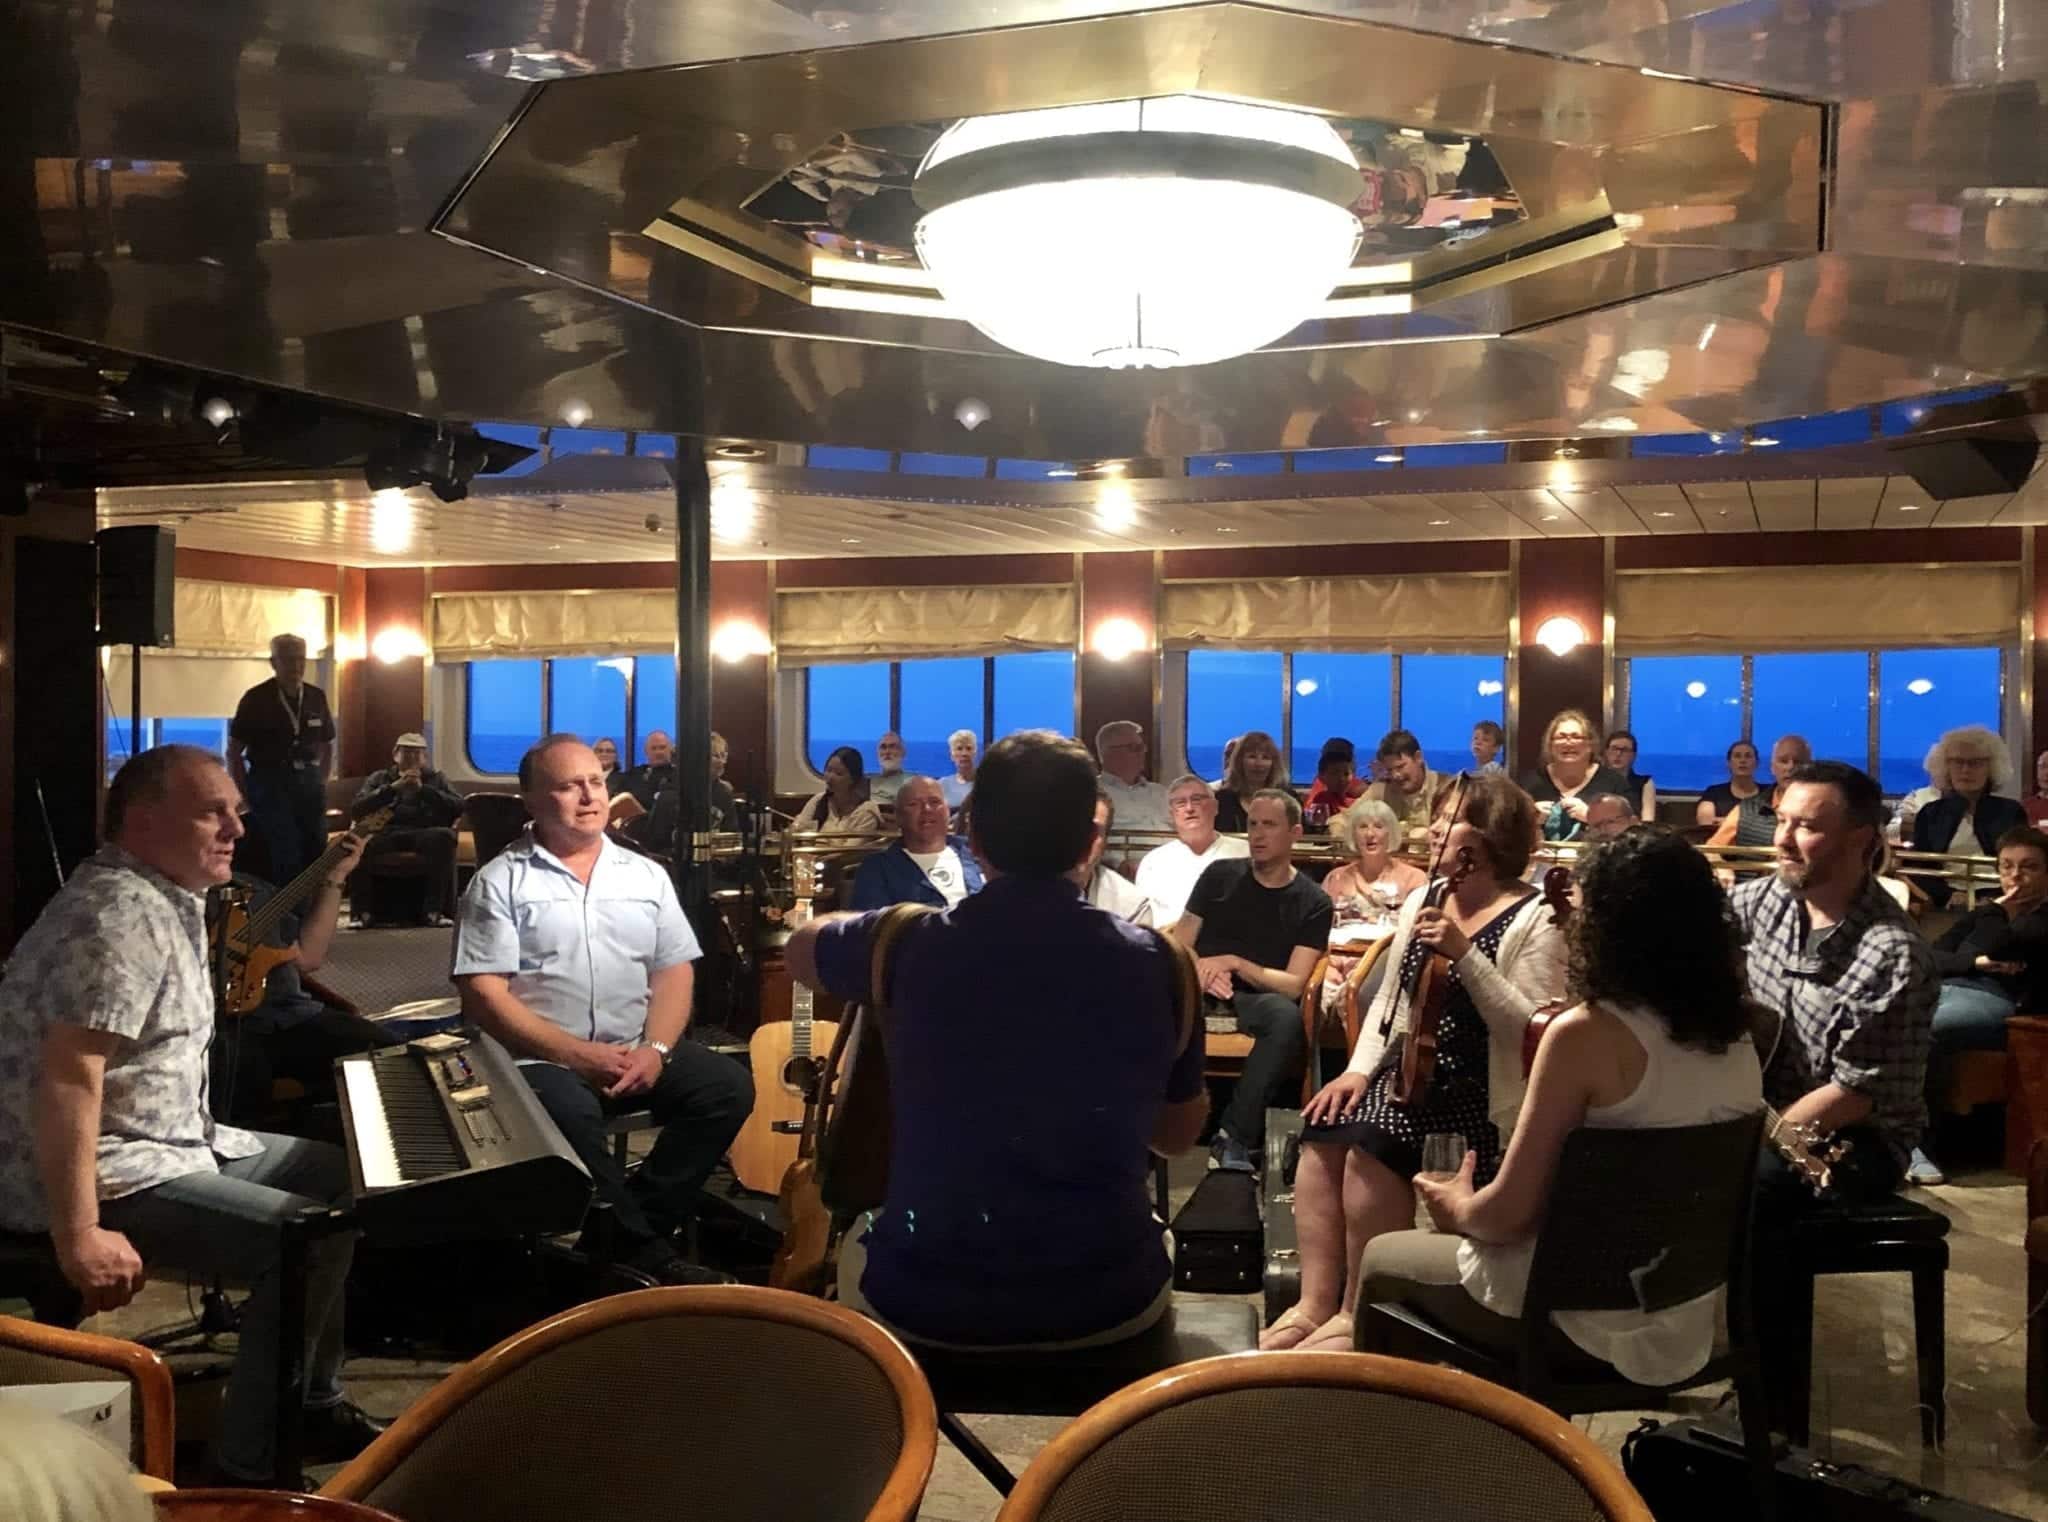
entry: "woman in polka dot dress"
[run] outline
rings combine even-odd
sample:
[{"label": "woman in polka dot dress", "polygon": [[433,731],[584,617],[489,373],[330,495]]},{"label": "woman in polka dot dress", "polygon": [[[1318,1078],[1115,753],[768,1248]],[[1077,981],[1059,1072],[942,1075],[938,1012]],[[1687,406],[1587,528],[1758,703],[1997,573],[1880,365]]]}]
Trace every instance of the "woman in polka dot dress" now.
[{"label": "woman in polka dot dress", "polygon": [[[1397,975],[1384,980],[1346,1072],[1324,1087],[1304,1109],[1305,1127],[1294,1202],[1302,1273],[1300,1302],[1264,1333],[1262,1347],[1350,1351],[1357,1265],[1367,1242],[1382,1232],[1412,1228],[1416,1216],[1412,1180],[1420,1165],[1424,1137],[1432,1133],[1459,1132],[1478,1155],[1478,1179],[1488,1180],[1498,1166],[1524,1091],[1520,1051],[1525,1024],[1538,1006],[1563,996],[1566,966],[1565,940],[1540,895],[1521,880],[1538,828],[1538,811],[1528,795],[1507,778],[1485,774],[1450,790],[1431,832],[1432,855],[1451,860],[1469,849],[1473,867],[1439,910],[1424,907],[1428,894],[1414,894],[1403,908],[1392,956]],[[1423,957],[1446,957],[1450,981],[1439,1031],[1435,1077],[1421,1104],[1407,1105],[1395,1098],[1399,1046]]]}]

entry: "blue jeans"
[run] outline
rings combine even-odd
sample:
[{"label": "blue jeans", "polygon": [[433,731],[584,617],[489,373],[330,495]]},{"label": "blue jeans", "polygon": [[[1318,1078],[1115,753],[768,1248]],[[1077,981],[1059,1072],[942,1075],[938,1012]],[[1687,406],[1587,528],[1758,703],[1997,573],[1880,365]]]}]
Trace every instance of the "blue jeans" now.
[{"label": "blue jeans", "polygon": [[[219,1174],[195,1173],[101,1205],[101,1225],[129,1237],[152,1276],[166,1268],[197,1275],[218,1275],[251,1289],[241,1314],[239,1346],[229,1382],[216,1456],[221,1468],[250,1483],[267,1483],[274,1469],[280,1330],[279,1260],[282,1238],[279,1223],[303,1210],[345,1201],[350,1191],[345,1153],[330,1144],[255,1132],[266,1150],[249,1158],[222,1163]],[[339,1234],[311,1244],[305,1293],[307,1378],[304,1399],[308,1408],[330,1407],[344,1398],[341,1385],[343,1288],[353,1248],[354,1234]]]},{"label": "blue jeans", "polygon": [[1966,1051],[1997,1051],[2006,1048],[2006,1022],[2018,1011],[2015,1001],[2000,992],[1970,983],[1947,981],[1941,987],[1933,1017],[1925,1091],[1932,1107],[1937,1104],[1947,1085],[1954,1055]]}]

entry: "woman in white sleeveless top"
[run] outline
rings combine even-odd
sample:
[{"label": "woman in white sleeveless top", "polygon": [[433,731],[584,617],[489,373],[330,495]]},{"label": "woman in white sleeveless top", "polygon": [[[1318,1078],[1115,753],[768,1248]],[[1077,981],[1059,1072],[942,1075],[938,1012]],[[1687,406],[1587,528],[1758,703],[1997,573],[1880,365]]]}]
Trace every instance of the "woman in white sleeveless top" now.
[{"label": "woman in white sleeveless top", "polygon": [[[1570,986],[1578,1002],[1546,1030],[1504,1162],[1491,1184],[1474,1190],[1472,1154],[1454,1181],[1415,1181],[1443,1235],[1405,1231],[1374,1239],[1362,1265],[1363,1298],[1413,1299],[1424,1309],[1453,1286],[1499,1318],[1519,1317],[1533,1250],[1565,1139],[1577,1127],[1645,1129],[1710,1123],[1752,1113],[1761,1107],[1761,1074],[1742,1005],[1740,936],[1706,858],[1674,834],[1639,826],[1584,859],[1579,872],[1580,906],[1570,925]],[[1556,1313],[1553,1321],[1578,1346],[1640,1384],[1681,1382],[1709,1362],[1719,1325],[1721,1295],[1716,1292],[1665,1310]]]}]

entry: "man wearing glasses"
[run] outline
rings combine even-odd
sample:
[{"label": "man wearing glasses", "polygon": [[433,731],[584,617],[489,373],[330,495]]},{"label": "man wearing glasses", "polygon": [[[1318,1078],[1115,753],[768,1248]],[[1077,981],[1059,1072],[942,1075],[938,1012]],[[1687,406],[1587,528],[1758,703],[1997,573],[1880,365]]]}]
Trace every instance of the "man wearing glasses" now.
[{"label": "man wearing glasses", "polygon": [[1168,788],[1145,778],[1147,747],[1143,727],[1132,721],[1113,721],[1100,727],[1096,737],[1096,753],[1101,770],[1100,787],[1110,797],[1115,815],[1123,830],[1165,832],[1174,828],[1168,809]]},{"label": "man wearing glasses", "polygon": [[1221,835],[1216,828],[1218,802],[1208,782],[1189,773],[1177,779],[1165,790],[1175,839],[1151,850],[1141,861],[1136,876],[1137,889],[1152,903],[1151,924],[1169,930],[1180,918],[1198,879],[1209,865],[1218,860],[1245,859],[1250,853],[1245,837]]}]

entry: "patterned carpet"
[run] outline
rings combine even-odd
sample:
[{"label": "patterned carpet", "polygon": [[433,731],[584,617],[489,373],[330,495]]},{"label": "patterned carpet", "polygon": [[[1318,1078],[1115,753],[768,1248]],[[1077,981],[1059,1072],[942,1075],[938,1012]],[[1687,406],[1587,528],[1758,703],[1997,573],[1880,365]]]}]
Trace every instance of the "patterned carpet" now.
[{"label": "patterned carpet", "polygon": [[435,928],[385,928],[343,931],[338,935],[325,965],[315,975],[319,981],[357,1005],[364,1014],[374,1016],[400,1005],[454,996],[449,978],[453,930],[447,926]]}]

